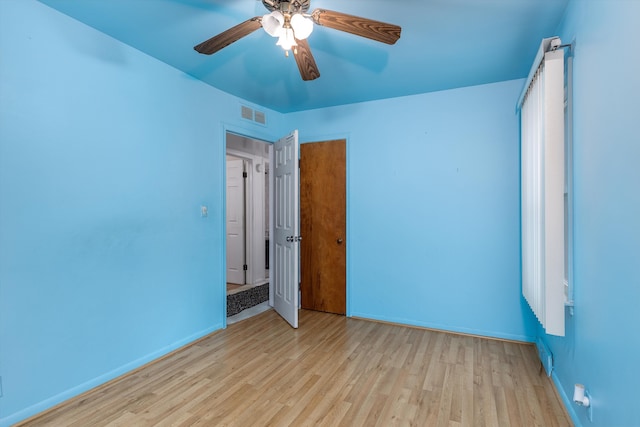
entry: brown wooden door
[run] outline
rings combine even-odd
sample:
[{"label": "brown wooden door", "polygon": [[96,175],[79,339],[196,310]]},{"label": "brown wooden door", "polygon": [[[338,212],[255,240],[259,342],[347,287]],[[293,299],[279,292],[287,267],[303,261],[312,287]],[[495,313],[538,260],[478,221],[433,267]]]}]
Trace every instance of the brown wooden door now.
[{"label": "brown wooden door", "polygon": [[302,240],[300,244],[301,256],[301,308],[340,314],[346,314],[346,140],[331,141],[300,144],[300,233]]}]

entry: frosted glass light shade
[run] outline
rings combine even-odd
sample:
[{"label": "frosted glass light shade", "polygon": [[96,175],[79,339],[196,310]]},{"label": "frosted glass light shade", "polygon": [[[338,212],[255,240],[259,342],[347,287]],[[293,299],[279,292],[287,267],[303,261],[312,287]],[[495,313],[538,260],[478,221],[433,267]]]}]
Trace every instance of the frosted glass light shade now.
[{"label": "frosted glass light shade", "polygon": [[262,26],[269,35],[273,37],[280,37],[281,35],[285,19],[282,13],[277,10],[263,16],[262,21]]},{"label": "frosted glass light shade", "polygon": [[282,33],[277,43],[277,45],[282,47],[285,51],[291,50],[292,46],[297,46],[294,36],[294,31],[290,28],[284,28]]},{"label": "frosted glass light shade", "polygon": [[310,19],[305,17],[301,14],[297,13],[292,16],[290,22],[295,34],[295,38],[299,40],[303,40],[307,38],[311,34],[313,30],[313,21]]}]

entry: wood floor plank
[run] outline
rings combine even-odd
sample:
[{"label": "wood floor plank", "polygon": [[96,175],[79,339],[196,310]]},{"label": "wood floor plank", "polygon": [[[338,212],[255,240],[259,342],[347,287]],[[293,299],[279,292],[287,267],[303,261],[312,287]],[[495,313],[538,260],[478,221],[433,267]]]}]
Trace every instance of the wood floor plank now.
[{"label": "wood floor plank", "polygon": [[507,426],[538,425],[563,427],[572,425],[551,381],[541,372],[533,345],[438,332],[303,310],[300,314],[300,329],[291,329],[273,310],[234,324],[166,357],[84,394],[25,422],[20,426],[213,426],[446,426]]}]

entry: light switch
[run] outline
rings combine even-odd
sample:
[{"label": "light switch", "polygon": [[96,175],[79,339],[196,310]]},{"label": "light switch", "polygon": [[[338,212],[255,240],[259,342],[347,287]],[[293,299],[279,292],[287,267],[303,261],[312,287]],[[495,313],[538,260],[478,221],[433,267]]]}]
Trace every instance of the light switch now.
[{"label": "light switch", "polygon": [[207,206],[203,206],[205,205],[201,206],[201,217],[207,217],[208,215],[208,210]]}]

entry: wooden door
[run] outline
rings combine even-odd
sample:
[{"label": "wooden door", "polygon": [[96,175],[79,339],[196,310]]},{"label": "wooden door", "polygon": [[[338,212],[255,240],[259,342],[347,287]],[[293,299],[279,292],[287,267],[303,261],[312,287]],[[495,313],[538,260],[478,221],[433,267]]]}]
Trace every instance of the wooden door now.
[{"label": "wooden door", "polygon": [[298,166],[299,156],[298,133],[297,130],[275,142],[273,149],[273,158],[271,162],[273,172],[274,200],[274,216],[272,220],[274,233],[274,273],[273,277],[274,287],[274,309],[294,328],[298,328],[298,318],[299,296],[298,292],[299,266],[299,175]]},{"label": "wooden door", "polygon": [[346,314],[346,140],[331,141],[300,144],[300,227],[302,239],[300,248],[301,252],[301,308],[340,314]]}]

